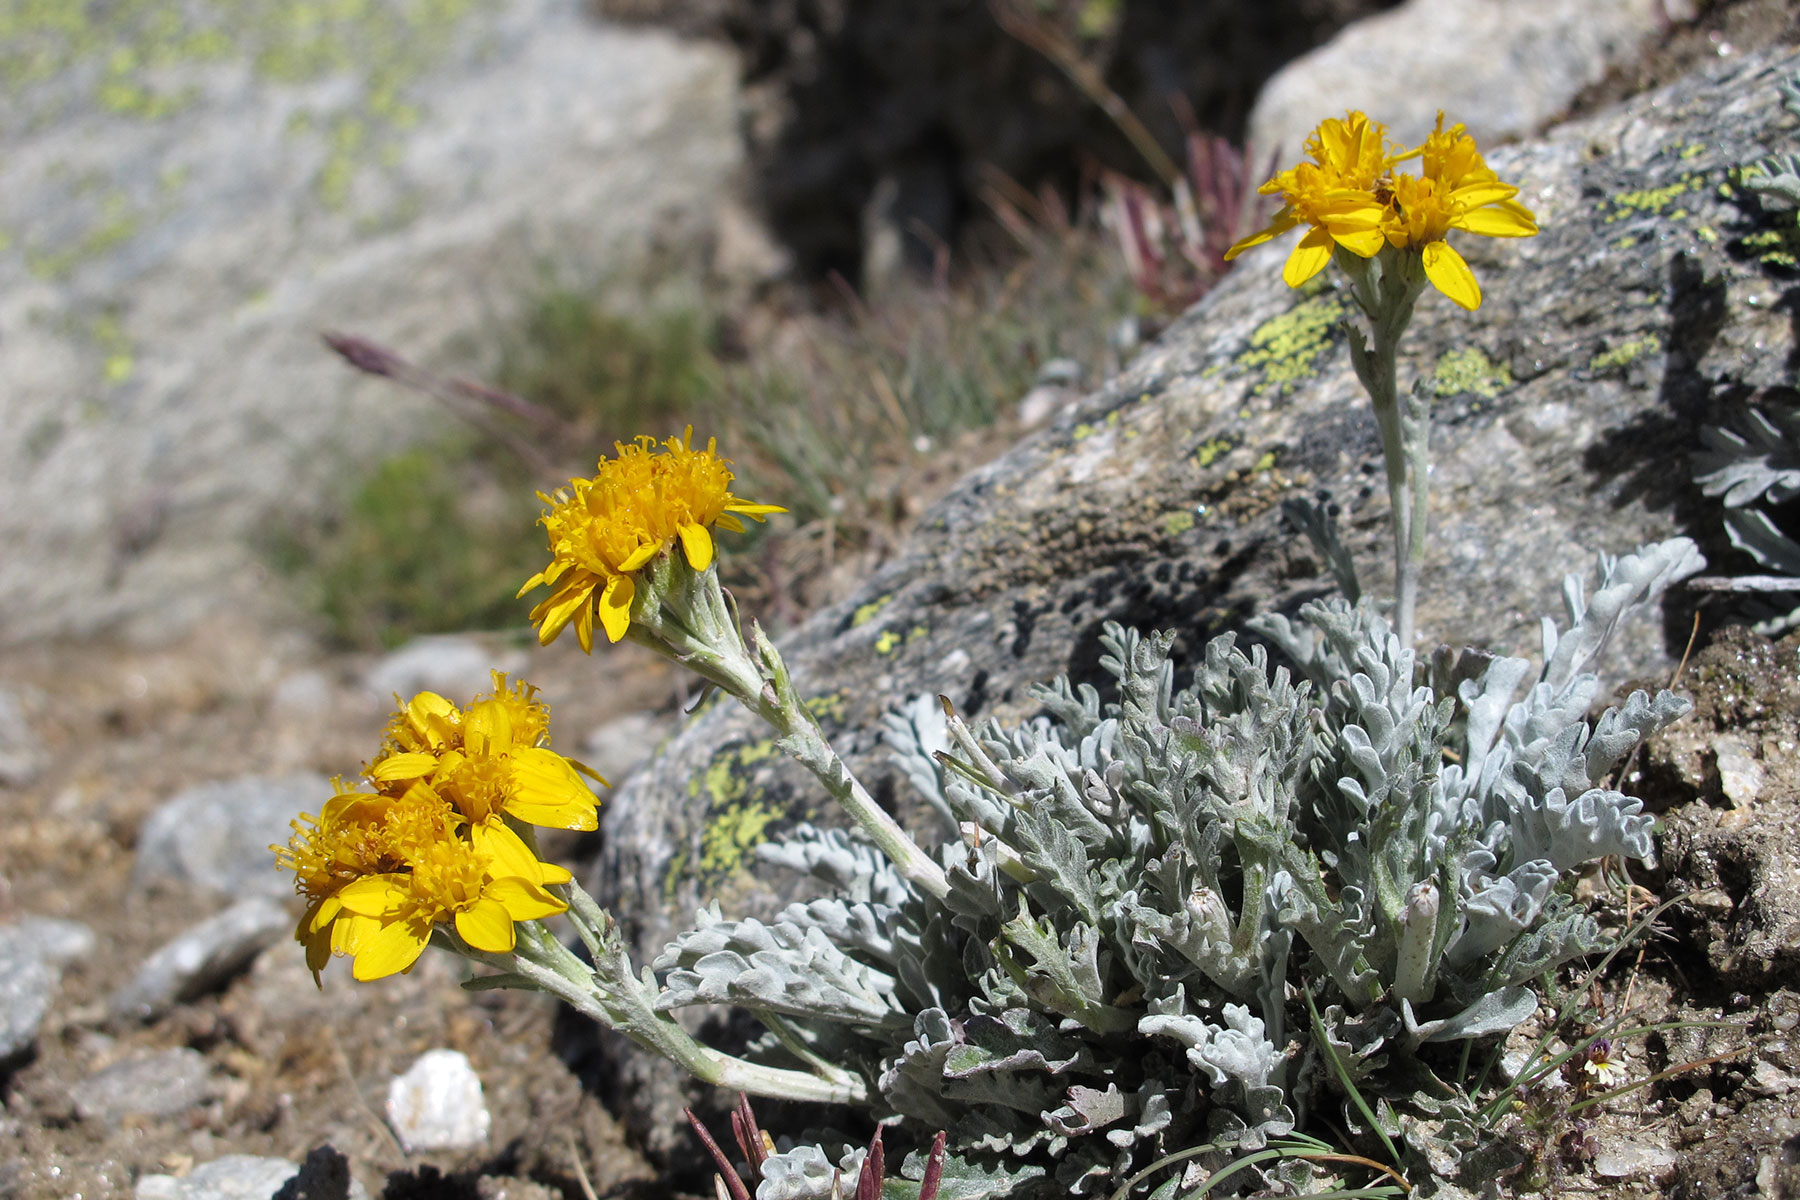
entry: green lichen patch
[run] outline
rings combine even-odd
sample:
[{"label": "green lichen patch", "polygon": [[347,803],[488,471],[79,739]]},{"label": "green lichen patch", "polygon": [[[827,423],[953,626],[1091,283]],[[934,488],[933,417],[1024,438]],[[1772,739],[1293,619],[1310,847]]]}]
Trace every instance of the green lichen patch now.
[{"label": "green lichen patch", "polygon": [[897,631],[889,630],[883,632],[878,638],[874,647],[877,653],[884,656],[892,654],[902,643],[902,637]]},{"label": "green lichen patch", "polygon": [[766,802],[753,800],[709,812],[702,836],[697,873],[702,886],[708,886],[737,873],[758,844],[764,840],[767,829],[780,815],[774,807]]},{"label": "green lichen patch", "polygon": [[893,594],[887,594],[860,606],[854,611],[850,624],[852,628],[857,628],[866,624],[877,616],[880,612],[893,598]]},{"label": "green lichen patch", "polygon": [[1674,218],[1687,216],[1684,209],[1672,214],[1667,211],[1689,192],[1702,190],[1708,185],[1705,176],[1690,173],[1663,187],[1621,193],[1608,198],[1610,210],[1605,218],[1607,224],[1644,215],[1668,215]]},{"label": "green lichen patch", "polygon": [[1216,461],[1231,450],[1234,444],[1231,440],[1221,437],[1214,437],[1202,444],[1195,452],[1195,464],[1201,469],[1209,468]]},{"label": "green lichen patch", "polygon": [[1162,519],[1162,529],[1166,537],[1175,538],[1193,529],[1196,523],[1196,514],[1190,509],[1184,508],[1168,512]]},{"label": "green lichen patch", "polygon": [[1659,335],[1652,331],[1639,337],[1630,339],[1594,356],[1588,364],[1590,369],[1600,371],[1622,368],[1643,356],[1660,352],[1663,347]]},{"label": "green lichen patch", "polygon": [[1236,358],[1236,362],[1242,369],[1261,374],[1252,391],[1259,396],[1282,396],[1295,384],[1314,375],[1320,358],[1336,340],[1336,331],[1346,310],[1344,301],[1330,291],[1303,300],[1288,311],[1262,324],[1250,336],[1250,348]]},{"label": "green lichen patch", "polygon": [[1449,351],[1439,357],[1433,371],[1432,388],[1434,396],[1445,397],[1468,393],[1492,400],[1503,390],[1512,386],[1514,381],[1509,368],[1504,364],[1492,362],[1478,346]]}]

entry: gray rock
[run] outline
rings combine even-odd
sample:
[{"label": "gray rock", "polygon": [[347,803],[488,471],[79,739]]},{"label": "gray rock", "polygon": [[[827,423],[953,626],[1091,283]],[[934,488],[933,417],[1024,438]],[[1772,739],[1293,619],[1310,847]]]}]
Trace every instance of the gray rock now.
[{"label": "gray rock", "polygon": [[491,1122],[479,1078],[465,1055],[455,1050],[437,1049],[424,1053],[405,1074],[390,1080],[385,1109],[389,1122],[407,1152],[465,1149],[485,1144]]},{"label": "gray rock", "polygon": [[15,956],[33,956],[58,969],[92,953],[97,945],[97,937],[91,928],[75,920],[38,916],[24,916],[13,922],[0,926],[0,961]]},{"label": "gray rock", "polygon": [[[1376,428],[1341,343],[1342,296],[1333,277],[1313,295],[1289,290],[1278,277],[1290,238],[1240,259],[1239,268],[1080,410],[971,474],[926,516],[898,555],[840,605],[817,614],[783,643],[801,694],[819,698],[828,732],[876,795],[889,797],[902,820],[937,837],[935,819],[888,767],[878,728],[883,711],[922,693],[946,693],[966,716],[1018,718],[1036,709],[1027,687],[1066,671],[1078,682],[1104,684],[1096,636],[1104,620],[1177,631],[1177,663],[1254,611],[1287,611],[1331,589],[1305,542],[1283,525],[1279,500],[1328,492],[1341,510],[1345,537],[1371,591],[1385,592],[1390,550]],[[1779,301],[1791,284],[1733,245],[1761,221],[1719,192],[1731,168],[1793,141],[1773,85],[1800,57],[1769,52],[1728,63],[1489,159],[1539,217],[1544,233],[1528,240],[1458,239],[1487,297],[1474,314],[1428,292],[1403,348],[1402,376],[1437,369],[1430,543],[1418,616],[1422,640],[1538,654],[1538,617],[1560,617],[1563,573],[1592,572],[1594,557],[1686,531],[1716,557],[1728,554],[1713,510],[1688,483],[1699,422],[1718,419],[1716,395],[1787,385],[1797,335]],[[708,897],[734,915],[769,917],[801,889],[757,868],[751,849],[715,833],[752,812],[765,836],[798,819],[835,820],[816,782],[767,749],[768,732],[732,704],[719,704],[700,714],[602,810],[604,848],[589,885],[615,912],[630,914],[639,961],[647,961]],[[1668,676],[1690,628],[1679,606],[1667,615],[1670,638],[1645,620],[1616,640],[1606,677]],[[634,1133],[676,1128],[672,1092],[638,1084],[653,1070],[644,1054],[625,1051],[616,1086],[632,1100]],[[1530,418],[1554,405],[1565,415],[1548,430]]]},{"label": "gray rock", "polygon": [[248,776],[191,787],[164,803],[146,820],[138,839],[132,886],[141,888],[157,882],[176,881],[230,895],[280,897],[293,894],[293,877],[277,870],[269,845],[286,843],[291,833],[290,822],[303,812],[316,814],[333,793],[330,781],[315,773],[301,772],[278,776]]},{"label": "gray rock", "polygon": [[[289,1197],[289,1187],[299,1181],[313,1161],[313,1156],[302,1166],[285,1159],[236,1154],[196,1166],[185,1177],[150,1173],[139,1178],[134,1191],[134,1200],[267,1200],[275,1196]],[[364,1200],[366,1193],[359,1183],[348,1182],[347,1191],[339,1186],[336,1197],[322,1191],[302,1192],[306,1200]]]},{"label": "gray rock", "polygon": [[475,637],[449,635],[417,638],[380,659],[363,675],[363,687],[386,704],[395,696],[406,699],[421,691],[433,690],[460,704],[492,688],[491,672],[498,669],[514,675],[526,665],[526,656],[518,649],[494,650]]},{"label": "gray rock", "polygon": [[655,713],[639,711],[625,714],[593,729],[582,742],[584,762],[616,785],[648,759],[657,747],[673,730],[673,722]]},{"label": "gray rock", "polygon": [[33,955],[8,955],[0,950],[0,1063],[26,1053],[35,1043],[57,989],[60,974],[40,957]]},{"label": "gray rock", "polygon": [[287,676],[280,681],[269,695],[268,707],[272,719],[305,725],[330,712],[336,700],[336,692],[329,677],[321,670],[302,670]]},{"label": "gray rock", "polygon": [[58,989],[62,967],[92,952],[98,940],[92,930],[78,922],[48,917],[28,916],[0,927],[0,1063],[22,1055],[34,1045]]},{"label": "gray rock", "polygon": [[23,787],[35,781],[49,762],[47,752],[33,731],[18,697],[9,689],[0,686],[0,787]]},{"label": "gray rock", "polygon": [[206,1057],[187,1046],[163,1050],[137,1053],[107,1067],[70,1088],[77,1114],[87,1120],[111,1122],[133,1115],[161,1117],[182,1113],[213,1098],[219,1090]]},{"label": "gray rock", "polygon": [[1296,58],[1274,74],[1264,86],[1248,121],[1249,160],[1260,168],[1278,151],[1283,160],[1299,160],[1306,137],[1322,118],[1358,108],[1386,124],[1397,138],[1413,145],[1431,128],[1440,107],[1451,122],[1462,121],[1486,144],[1530,134],[1563,111],[1582,89],[1601,80],[1613,67],[1636,60],[1668,24],[1657,0],[1409,0],[1402,5],[1348,25],[1326,44]]},{"label": "gray rock", "polygon": [[115,1016],[152,1021],[175,1004],[215,990],[246,968],[260,951],[293,929],[293,918],[281,904],[264,897],[252,896],[188,929],[156,950],[112,997],[110,1007]]},{"label": "gray rock", "polygon": [[0,114],[0,395],[7,397],[7,434],[0,442],[1,643],[119,626],[141,639],[173,636],[256,588],[246,541],[271,515],[325,494],[319,483],[345,461],[368,462],[447,425],[431,402],[355,376],[317,343],[321,329],[356,330],[430,363],[540,285],[537,264],[555,261],[560,281],[596,278],[642,261],[658,234],[697,241],[740,161],[734,58],[726,48],[592,21],[581,0],[458,5],[454,17],[380,3],[297,27],[279,0],[242,0],[229,23],[153,30],[123,10],[95,10],[38,83],[8,76],[6,112]]}]

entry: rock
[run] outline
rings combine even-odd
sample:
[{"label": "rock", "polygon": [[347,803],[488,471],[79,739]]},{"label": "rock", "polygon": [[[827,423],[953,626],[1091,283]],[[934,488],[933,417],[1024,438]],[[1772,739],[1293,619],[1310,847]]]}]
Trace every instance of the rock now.
[{"label": "rock", "polygon": [[500,670],[513,675],[523,669],[527,657],[517,649],[493,650],[474,637],[452,636],[419,637],[380,659],[363,677],[363,687],[386,704],[396,696],[406,700],[421,691],[435,691],[462,705],[478,694],[492,690],[491,671]]},{"label": "rock", "polygon": [[455,1050],[439,1049],[424,1052],[408,1071],[390,1082],[384,1111],[407,1152],[466,1149],[484,1145],[491,1121],[483,1096],[481,1082],[466,1056]]},{"label": "rock", "polygon": [[1665,831],[1659,851],[1664,871],[1687,882],[1694,900],[1671,911],[1668,919],[1680,936],[1731,986],[1762,989],[1781,979],[1800,977],[1800,632],[1774,642],[1740,626],[1727,629],[1691,661],[1683,678],[1695,701],[1694,714],[1650,741],[1638,769],[1647,797],[1676,808],[1665,816]]},{"label": "rock", "polygon": [[0,951],[0,1062],[7,1062],[26,1053],[34,1045],[57,988],[60,973],[38,956],[10,956]]},{"label": "rock", "polygon": [[0,1064],[23,1055],[34,1045],[57,990],[62,967],[93,952],[97,940],[92,930],[76,921],[30,916],[0,927]]},{"label": "rock", "polygon": [[80,922],[66,919],[37,916],[25,916],[13,922],[0,926],[0,959],[18,955],[34,956],[59,969],[92,953],[97,945],[97,938],[93,930]]},{"label": "rock", "polygon": [[[1061,673],[1103,687],[1096,636],[1105,620],[1177,632],[1177,664],[1254,611],[1289,611],[1331,589],[1309,547],[1282,522],[1280,500],[1329,493],[1371,591],[1385,592],[1390,549],[1376,428],[1340,340],[1344,299],[1332,275],[1318,292],[1293,292],[1278,278],[1291,238],[1254,252],[1115,380],[1056,423],[970,475],[925,516],[894,558],[838,606],[818,613],[783,642],[789,667],[847,761],[906,824],[939,836],[935,818],[888,766],[879,731],[882,712],[922,694],[944,693],[973,721],[1035,712],[1029,686]],[[1562,619],[1561,576],[1593,577],[1594,558],[1685,531],[1718,560],[1729,554],[1712,507],[1687,483],[1700,423],[1718,419],[1718,396],[1786,386],[1797,334],[1778,302],[1791,283],[1733,245],[1768,225],[1719,191],[1734,166],[1793,143],[1773,82],[1800,67],[1800,56],[1771,52],[1747,56],[1490,157],[1538,215],[1544,232],[1531,240],[1460,239],[1486,294],[1472,314],[1429,292],[1404,343],[1402,374],[1435,371],[1432,529],[1419,608],[1420,640],[1539,654],[1539,617]],[[636,953],[646,963],[705,900],[718,900],[727,914],[767,917],[807,889],[757,868],[754,844],[797,820],[836,820],[817,784],[772,749],[769,732],[732,704],[700,712],[602,811],[603,848],[588,885],[616,913],[629,914]],[[1666,682],[1691,629],[1684,596],[1673,596],[1660,630],[1648,619],[1625,631],[1598,670],[1613,682],[1640,676]],[[672,1093],[638,1086],[649,1056],[630,1051],[604,1085],[625,1096],[635,1133],[677,1128]],[[1549,409],[1562,415],[1548,428],[1530,418]]]},{"label": "rock", "polygon": [[1678,1161],[1678,1155],[1668,1147],[1603,1137],[1593,1159],[1593,1168],[1596,1174],[1610,1178],[1623,1178],[1637,1176],[1659,1178],[1668,1174]]},{"label": "rock", "polygon": [[293,929],[294,919],[282,905],[266,897],[252,896],[193,926],[156,950],[125,985],[115,991],[110,1004],[113,1015],[147,1021],[155,1019],[175,1004],[217,989],[249,965],[260,951]]},{"label": "rock", "polygon": [[300,772],[277,776],[248,776],[191,787],[161,805],[146,821],[138,839],[132,886],[139,888],[170,880],[234,896],[286,897],[293,894],[293,877],[277,869],[269,846],[288,842],[292,821],[303,812],[317,813],[333,793],[330,781],[315,773]]},{"label": "rock", "polygon": [[626,713],[593,729],[581,743],[585,762],[616,785],[650,757],[659,744],[672,732],[673,722],[650,712]]},{"label": "rock", "polygon": [[476,1182],[475,1192],[479,1200],[563,1200],[563,1193],[557,1189],[528,1179],[483,1175]]},{"label": "rock", "polygon": [[1397,7],[1350,24],[1327,43],[1290,61],[1270,78],[1256,100],[1248,128],[1249,161],[1261,166],[1277,153],[1282,160],[1299,160],[1307,137],[1322,118],[1359,108],[1387,124],[1396,138],[1413,146],[1430,130],[1440,107],[1451,121],[1464,121],[1484,146],[1530,134],[1564,111],[1583,89],[1602,80],[1614,67],[1635,61],[1667,29],[1668,19],[1657,0],[1409,0]]},{"label": "rock", "polygon": [[320,482],[350,463],[370,462],[452,424],[432,402],[356,376],[317,342],[322,329],[357,331],[432,363],[541,285],[536,265],[554,258],[562,281],[629,271],[657,240],[698,241],[741,160],[734,65],[727,49],[593,21],[581,0],[533,0],[441,6],[347,5],[299,22],[280,0],[244,0],[221,22],[193,9],[148,24],[113,6],[81,11],[70,26],[23,18],[33,77],[9,65],[0,124],[0,385],[12,434],[0,446],[1,643],[117,627],[140,639],[171,638],[257,587],[245,536],[265,532],[267,517],[324,495]]},{"label": "rock", "polygon": [[336,699],[336,692],[329,677],[320,670],[302,670],[287,676],[280,681],[270,694],[268,703],[271,719],[298,725],[310,724],[331,711]]},{"label": "rock", "polygon": [[[230,1155],[195,1167],[183,1177],[161,1174],[147,1174],[138,1179],[133,1200],[271,1200],[364,1200],[366,1193],[362,1186],[349,1180],[343,1157],[323,1146],[309,1155],[306,1163],[299,1166],[286,1159],[239,1154]],[[317,1171],[309,1178],[307,1173],[322,1150],[333,1156],[342,1176],[326,1179]]]},{"label": "rock", "polygon": [[48,762],[47,752],[30,726],[18,697],[9,689],[0,686],[0,787],[23,787],[36,780]]},{"label": "rock", "polygon": [[215,1097],[218,1089],[206,1057],[187,1047],[137,1053],[107,1067],[70,1089],[77,1114],[85,1120],[115,1122],[129,1116],[164,1117],[182,1113]]}]

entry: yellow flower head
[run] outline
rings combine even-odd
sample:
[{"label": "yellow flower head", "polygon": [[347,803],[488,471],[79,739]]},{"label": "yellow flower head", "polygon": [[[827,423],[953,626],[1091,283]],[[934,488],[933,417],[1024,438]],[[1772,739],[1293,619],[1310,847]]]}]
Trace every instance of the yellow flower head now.
[{"label": "yellow flower head", "polygon": [[553,562],[520,588],[520,595],[542,584],[554,590],[530,612],[542,644],[549,644],[573,621],[583,651],[591,651],[596,614],[610,642],[621,640],[629,626],[631,605],[637,593],[634,574],[678,541],[691,567],[702,572],[714,561],[713,526],[741,533],[740,514],[761,521],[766,514],[787,511],[779,506],[748,504],[729,492],[733,474],[710,440],[704,452],[691,448],[691,427],[679,438],[669,438],[659,446],[649,437],[615,445],[616,457],[600,461],[595,478],[572,480],[569,487],[540,498],[551,507],[540,522],[546,527]]},{"label": "yellow flower head", "polygon": [[564,903],[543,889],[571,878],[565,869],[541,861],[508,822],[586,830],[597,828],[596,800],[580,774],[605,782],[587,768],[549,749],[549,710],[531,686],[494,672],[494,690],[462,708],[436,693],[424,692],[401,704],[388,724],[381,752],[364,772],[375,792],[352,792],[342,784],[317,817],[302,815],[287,846],[274,848],[278,866],[292,872],[308,906],[295,932],[316,977],[332,954],[353,956],[355,977],[367,980],[411,968],[436,925],[452,923],[465,944],[499,954],[513,948],[513,923],[563,911]]},{"label": "yellow flower head", "polygon": [[1259,189],[1262,195],[1280,195],[1285,203],[1267,227],[1235,243],[1225,254],[1226,261],[1303,223],[1312,227],[1289,256],[1282,278],[1291,286],[1299,287],[1328,264],[1334,245],[1341,245],[1365,259],[1377,253],[1385,241],[1380,226],[1382,207],[1374,192],[1375,182],[1397,161],[1387,144],[1385,127],[1352,110],[1343,119],[1329,118],[1314,131],[1305,148],[1314,161],[1304,162],[1275,176]]},{"label": "yellow flower head", "polygon": [[1401,249],[1419,248],[1425,273],[1431,283],[1456,303],[1471,311],[1480,305],[1481,295],[1478,283],[1463,257],[1444,239],[1451,229],[1491,237],[1525,237],[1539,232],[1533,214],[1514,200],[1519,188],[1500,181],[1484,161],[1462,123],[1445,130],[1441,111],[1435,128],[1417,152],[1422,174],[1391,176],[1378,182],[1376,194],[1385,206],[1380,228],[1388,243]]},{"label": "yellow flower head", "polygon": [[436,693],[424,692],[402,705],[389,724],[383,749],[365,773],[379,791],[401,791],[424,782],[467,821],[478,824],[505,816],[533,825],[588,831],[597,828],[596,800],[580,776],[585,774],[603,785],[607,782],[587,766],[549,750],[549,707],[537,699],[536,689],[523,681],[509,686],[506,673],[494,672],[494,692],[478,697],[463,710]]},{"label": "yellow flower head", "polygon": [[[1464,258],[1444,239],[1452,229],[1492,237],[1529,237],[1539,232],[1532,213],[1514,200],[1518,187],[1501,182],[1487,165],[1462,123],[1445,130],[1443,113],[1421,147],[1404,153],[1391,153],[1383,126],[1352,110],[1345,118],[1324,121],[1306,144],[1313,161],[1282,172],[1259,189],[1265,195],[1281,195],[1285,204],[1268,226],[1236,243],[1225,255],[1227,260],[1302,223],[1311,226],[1289,257],[1282,276],[1291,287],[1305,283],[1328,263],[1335,245],[1368,259],[1386,245],[1419,251],[1427,280],[1458,304],[1472,310],[1480,305],[1480,289]],[[1419,159],[1420,174],[1395,173],[1396,165]]]},{"label": "yellow flower head", "polygon": [[353,973],[358,980],[370,980],[412,969],[437,924],[453,924],[459,938],[475,949],[492,953],[509,953],[515,945],[515,922],[542,918],[565,910],[567,905],[544,889],[547,883],[567,882],[567,871],[541,863],[511,830],[498,823],[475,828],[469,840],[445,836],[413,848],[404,872],[366,876],[345,886],[337,896],[342,907],[353,919],[358,934],[348,952],[354,954]]}]

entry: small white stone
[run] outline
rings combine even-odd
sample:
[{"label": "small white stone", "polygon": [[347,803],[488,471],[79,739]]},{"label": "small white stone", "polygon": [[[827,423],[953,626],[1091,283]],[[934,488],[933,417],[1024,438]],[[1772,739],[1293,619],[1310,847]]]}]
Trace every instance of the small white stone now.
[{"label": "small white stone", "polygon": [[1763,767],[1751,754],[1748,748],[1735,738],[1721,737],[1716,739],[1714,747],[1722,791],[1735,807],[1742,808],[1751,806],[1762,789],[1765,777]]},{"label": "small white stone", "polygon": [[1614,1141],[1603,1145],[1595,1154],[1594,1169],[1600,1175],[1611,1178],[1620,1178],[1640,1175],[1655,1178],[1667,1173],[1677,1162],[1677,1154],[1669,1148],[1627,1141]]},{"label": "small white stone", "polygon": [[480,1079],[464,1054],[454,1050],[440,1049],[425,1052],[405,1074],[390,1081],[386,1103],[387,1118],[408,1152],[473,1148],[484,1144],[490,1127],[490,1116],[485,1104]]}]

